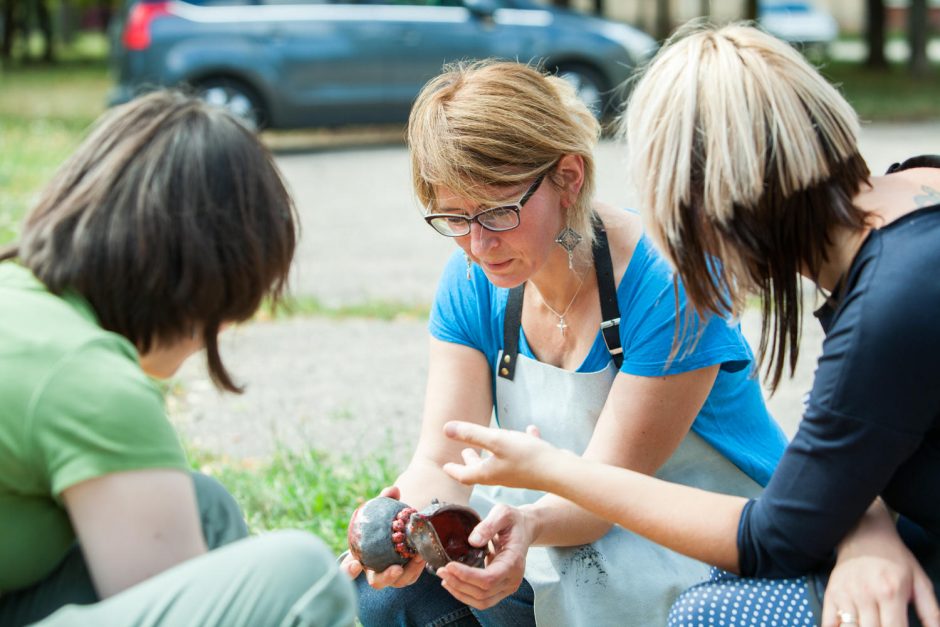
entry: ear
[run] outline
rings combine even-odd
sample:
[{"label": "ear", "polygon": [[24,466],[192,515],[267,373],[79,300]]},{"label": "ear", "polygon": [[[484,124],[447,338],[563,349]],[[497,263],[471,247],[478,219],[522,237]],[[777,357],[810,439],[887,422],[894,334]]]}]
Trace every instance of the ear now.
[{"label": "ear", "polygon": [[585,169],[583,157],[580,155],[569,154],[562,157],[558,162],[555,168],[556,182],[561,182],[561,187],[560,192],[564,206],[570,206],[578,196],[584,182]]}]

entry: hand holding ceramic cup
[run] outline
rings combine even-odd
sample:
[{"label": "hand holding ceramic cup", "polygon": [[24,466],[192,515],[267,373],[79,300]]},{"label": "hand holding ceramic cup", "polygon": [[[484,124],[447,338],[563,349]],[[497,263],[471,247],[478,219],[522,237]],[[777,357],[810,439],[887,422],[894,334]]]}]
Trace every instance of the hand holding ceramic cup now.
[{"label": "hand holding ceramic cup", "polygon": [[435,499],[431,505],[419,511],[396,499],[381,495],[366,502],[353,512],[348,529],[347,537],[351,555],[366,568],[380,573],[392,565],[404,565],[417,555],[425,560],[428,569],[432,574],[452,560],[474,567],[483,567],[488,552],[486,547],[473,547],[467,539],[481,519],[473,509],[460,505],[441,503]]}]

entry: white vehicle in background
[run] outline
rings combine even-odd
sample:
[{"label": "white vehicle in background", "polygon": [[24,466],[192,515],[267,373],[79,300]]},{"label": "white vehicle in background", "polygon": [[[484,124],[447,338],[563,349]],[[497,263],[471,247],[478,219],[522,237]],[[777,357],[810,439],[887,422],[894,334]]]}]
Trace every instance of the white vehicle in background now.
[{"label": "white vehicle in background", "polygon": [[826,10],[809,1],[781,0],[760,0],[758,7],[758,22],[766,31],[787,42],[808,46],[827,45],[838,37],[838,25],[833,15]]}]

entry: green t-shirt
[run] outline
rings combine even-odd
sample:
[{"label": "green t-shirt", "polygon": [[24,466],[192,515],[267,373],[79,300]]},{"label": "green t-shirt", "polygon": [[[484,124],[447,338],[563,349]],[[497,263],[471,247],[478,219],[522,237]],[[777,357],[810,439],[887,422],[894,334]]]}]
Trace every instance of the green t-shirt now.
[{"label": "green t-shirt", "polygon": [[50,293],[29,270],[13,262],[0,263],[0,499],[0,591],[18,589],[37,582],[50,573],[76,539],[60,496],[71,485],[108,473],[148,468],[187,469],[186,457],[165,412],[162,394],[140,367],[135,347],[123,337],[101,329],[88,302],[76,296],[60,297]]}]

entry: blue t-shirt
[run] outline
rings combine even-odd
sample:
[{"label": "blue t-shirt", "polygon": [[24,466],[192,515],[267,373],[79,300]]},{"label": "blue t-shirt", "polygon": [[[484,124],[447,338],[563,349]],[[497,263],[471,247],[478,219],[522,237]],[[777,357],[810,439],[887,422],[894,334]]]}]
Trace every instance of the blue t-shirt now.
[{"label": "blue t-shirt", "polygon": [[[644,235],[639,241],[617,290],[621,318],[620,335],[625,357],[620,371],[628,374],[651,377],[675,374],[719,364],[721,368],[711,391],[693,425],[695,431],[759,484],[766,485],[786,445],[786,438],[766,409],[758,382],[751,376],[753,356],[738,326],[717,317],[711,318],[696,341],[697,328],[688,334],[675,359],[670,360],[676,323],[675,294],[672,270]],[[477,349],[485,355],[495,378],[497,355],[503,347],[503,324],[509,289],[494,286],[479,267],[473,266],[470,281],[466,277],[466,260],[459,250],[447,264],[440,282],[430,318],[430,333],[437,339]],[[611,359],[599,329],[595,342],[577,372],[595,372],[605,368]],[[523,331],[520,335],[519,353],[530,358],[534,356]],[[685,321],[685,293],[680,287],[680,323]]]}]

